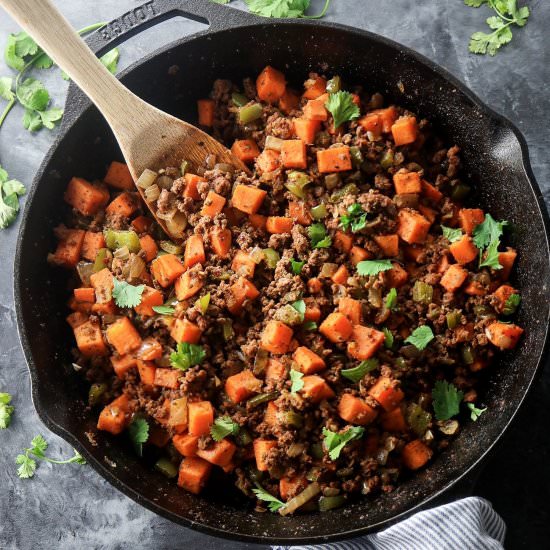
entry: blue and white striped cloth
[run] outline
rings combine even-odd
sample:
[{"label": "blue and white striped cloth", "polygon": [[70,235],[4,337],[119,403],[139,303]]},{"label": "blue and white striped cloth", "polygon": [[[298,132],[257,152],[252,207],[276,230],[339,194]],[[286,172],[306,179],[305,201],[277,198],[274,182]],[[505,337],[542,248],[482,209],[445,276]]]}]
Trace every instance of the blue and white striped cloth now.
[{"label": "blue and white striped cloth", "polygon": [[272,547],[273,550],[502,550],[506,531],[506,526],[503,520],[494,510],[490,502],[478,497],[468,497],[449,504],[418,513],[403,521],[380,532],[355,539],[336,543],[311,546]]}]

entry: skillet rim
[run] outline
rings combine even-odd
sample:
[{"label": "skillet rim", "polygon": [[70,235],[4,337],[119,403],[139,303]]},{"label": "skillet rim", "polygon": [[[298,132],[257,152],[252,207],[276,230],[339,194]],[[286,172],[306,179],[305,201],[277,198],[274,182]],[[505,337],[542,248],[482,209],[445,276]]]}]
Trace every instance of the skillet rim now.
[{"label": "skillet rim", "polygon": [[[37,372],[24,322],[21,303],[24,292],[21,274],[21,254],[31,207],[37,189],[45,174],[51,158],[70,129],[88,109],[94,108],[86,97],[84,103],[76,101],[78,95],[85,98],[72,82],[67,95],[64,121],[55,140],[46,154],[32,182],[21,218],[14,263],[14,297],[18,334],[31,379],[31,396],[34,407],[39,417],[49,430],[65,440],[80,452],[95,471],[121,492],[149,510],[182,526],[216,537],[250,543],[277,544],[313,544],[333,542],[363,535],[393,524],[425,508],[443,495],[478,467],[494,449],[510,426],[526,399],[549,354],[550,348],[549,328],[550,324],[550,306],[546,316],[546,331],[532,374],[520,399],[506,424],[477,459],[439,489],[411,507],[384,520],[354,529],[328,535],[315,535],[304,537],[270,537],[229,532],[185,518],[166,509],[118,479],[116,475],[82,446],[78,437],[69,430],[53,421],[41,401]],[[143,57],[118,74],[117,78],[122,79],[135,69],[174,48],[207,36],[217,36],[226,32],[247,29],[257,31],[260,27],[290,26],[326,27],[357,36],[374,44],[387,46],[423,65],[453,86],[468,99],[495,124],[499,123],[512,132],[520,146],[523,173],[536,200],[539,214],[544,226],[546,256],[550,267],[550,219],[543,195],[531,168],[527,143],[522,133],[509,119],[492,109],[461,81],[443,67],[407,46],[373,32],[341,24],[321,21],[273,19],[266,21],[243,12],[236,17],[237,25],[232,25],[230,16],[228,27],[214,25],[203,31],[175,40]],[[98,45],[94,38],[99,35],[95,33],[88,38],[97,54],[112,46],[109,42]]]}]

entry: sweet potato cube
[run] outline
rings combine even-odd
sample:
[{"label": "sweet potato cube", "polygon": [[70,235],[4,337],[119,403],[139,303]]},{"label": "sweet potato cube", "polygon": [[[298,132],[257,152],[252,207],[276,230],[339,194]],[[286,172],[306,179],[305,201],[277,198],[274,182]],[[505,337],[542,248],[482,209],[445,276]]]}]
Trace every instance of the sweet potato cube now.
[{"label": "sweet potato cube", "polygon": [[420,440],[414,440],[405,445],[402,451],[401,456],[404,466],[411,470],[417,470],[423,466],[431,459],[433,452],[427,445]]},{"label": "sweet potato cube", "polygon": [[469,235],[465,235],[459,240],[454,242],[450,245],[449,249],[454,258],[458,263],[463,265],[469,263],[477,258],[479,254],[479,251],[473,242],[471,237]]},{"label": "sweet potato cube", "polygon": [[89,261],[95,261],[98,252],[101,248],[105,248],[105,241],[103,233],[99,232],[86,231],[84,237],[82,245],[81,254],[83,258]]},{"label": "sweet potato cube", "polygon": [[198,449],[196,454],[200,457],[212,464],[222,467],[229,465],[237,448],[235,444],[226,439],[222,439],[221,441],[213,443],[210,447],[203,449]]},{"label": "sweet potato cube", "polygon": [[391,129],[395,144],[397,146],[410,144],[415,142],[418,136],[418,125],[415,117],[401,117],[392,125]]},{"label": "sweet potato cube", "polygon": [[293,355],[294,360],[303,374],[313,374],[326,368],[325,361],[317,354],[305,346],[300,346],[295,351]]},{"label": "sweet potato cube", "polygon": [[214,100],[210,99],[200,99],[197,101],[198,119],[198,124],[202,126],[212,127],[214,123],[215,108],[215,104]]},{"label": "sweet potato cube", "polygon": [[185,268],[177,256],[173,254],[165,254],[160,256],[153,261],[151,265],[151,271],[153,276],[162,287],[166,288],[176,280],[185,270]]},{"label": "sweet potato cube", "polygon": [[135,193],[123,192],[116,197],[107,207],[105,211],[107,215],[116,215],[128,218],[138,210],[139,206],[139,199]]},{"label": "sweet potato cube", "polygon": [[352,424],[365,425],[372,423],[377,416],[377,411],[363,400],[348,393],[342,394],[342,396],[338,404],[338,415],[344,420]]},{"label": "sweet potato cube", "polygon": [[183,456],[187,457],[196,456],[198,448],[198,444],[199,436],[192,435],[187,433],[183,434],[179,434],[172,437],[172,442],[177,451]]},{"label": "sweet potato cube", "polygon": [[231,148],[232,153],[240,160],[244,163],[251,163],[261,154],[257,145],[253,140],[249,139],[244,139],[242,140],[236,140]]},{"label": "sweet potato cube", "polygon": [[365,360],[370,358],[375,355],[379,348],[383,345],[385,338],[384,333],[372,328],[359,325],[355,325],[349,343],[348,341],[347,351],[350,356],[359,360]]},{"label": "sweet potato cube", "polygon": [[212,465],[204,459],[197,457],[186,457],[181,463],[180,465],[177,485],[193,494],[199,494],[206,484],[211,473]]},{"label": "sweet potato cube", "polygon": [[110,325],[108,327],[106,331],[107,340],[116,350],[119,355],[124,355],[133,351],[140,347],[142,343],[142,340],[138,332],[130,320],[126,317],[122,317]]},{"label": "sweet potato cube", "polygon": [[201,436],[209,434],[212,425],[214,420],[214,410],[211,403],[208,401],[200,401],[189,403],[188,408],[188,430],[190,435]]},{"label": "sweet potato cube", "polygon": [[457,264],[451,264],[448,268],[443,275],[440,281],[441,286],[443,286],[447,292],[454,292],[461,287],[468,277],[468,273],[466,269]]},{"label": "sweet potato cube", "polygon": [[307,375],[302,378],[304,385],[300,393],[312,402],[315,403],[319,402],[325,399],[330,399],[334,397],[335,393],[325,380],[321,377],[317,375]]},{"label": "sweet potato cube", "polygon": [[178,389],[180,384],[179,380],[182,375],[182,372],[176,369],[170,368],[156,368],[154,380],[153,385],[173,389]]},{"label": "sweet potato cube", "polygon": [[227,378],[225,385],[225,391],[232,402],[239,403],[247,399],[261,390],[261,381],[255,377],[251,370],[244,370]]},{"label": "sweet potato cube", "polygon": [[424,242],[428,234],[431,224],[426,218],[414,210],[408,209],[399,210],[398,217],[398,224],[397,233],[404,241],[410,244],[420,243]]},{"label": "sweet potato cube", "polygon": [[260,471],[268,471],[267,456],[269,452],[274,448],[278,446],[276,441],[262,439],[256,439],[253,443],[254,454],[256,462],[256,468]]},{"label": "sweet potato cube", "polygon": [[293,121],[294,131],[295,135],[306,144],[312,144],[315,142],[315,138],[321,127],[321,122],[317,120],[311,120],[304,118],[295,118]]},{"label": "sweet potato cube", "polygon": [[419,194],[422,190],[421,178],[418,172],[412,172],[402,168],[392,176],[396,194]]},{"label": "sweet potato cube", "polygon": [[458,213],[458,217],[460,225],[464,232],[469,235],[472,235],[473,231],[477,225],[481,224],[484,221],[485,215],[482,209],[473,209],[461,208]]},{"label": "sweet potato cube", "polygon": [[332,342],[337,343],[347,341],[352,335],[353,327],[349,319],[341,312],[333,312],[328,315],[319,328],[319,331],[328,339]]},{"label": "sweet potato cube", "polygon": [[307,154],[305,142],[300,139],[294,140],[284,140],[281,149],[281,160],[283,167],[288,168],[305,169],[307,166]]},{"label": "sweet potato cube", "polygon": [[94,321],[87,321],[74,328],[74,333],[77,345],[77,346],[82,354],[88,357],[97,356],[103,356],[108,354],[108,350],[103,337],[100,325]]},{"label": "sweet potato cube", "polygon": [[109,199],[109,192],[105,185],[99,184],[93,184],[82,178],[74,177],[70,181],[64,196],[65,203],[66,202],[85,216],[94,216],[100,209],[106,205]]},{"label": "sweet potato cube", "polygon": [[399,253],[399,238],[397,234],[391,234],[389,235],[378,235],[373,237],[375,241],[382,251],[383,255],[386,257],[396,257]]},{"label": "sweet potato cube", "polygon": [[130,354],[119,356],[121,355],[114,355],[110,358],[113,369],[115,373],[119,379],[124,379],[126,373],[132,369],[137,367],[137,359]]},{"label": "sweet potato cube", "polygon": [[127,165],[117,161],[112,161],[104,178],[103,179],[105,183],[120,190],[133,190],[135,186],[133,179]]},{"label": "sweet potato cube", "polygon": [[386,411],[390,411],[397,407],[404,397],[404,393],[399,389],[396,382],[387,377],[380,377],[370,389],[369,388],[368,394],[376,400],[382,407]]},{"label": "sweet potato cube", "polygon": [[261,338],[261,346],[262,348],[275,354],[283,354],[288,351],[293,335],[293,330],[283,323],[279,321],[271,320],[267,324],[263,331]]},{"label": "sweet potato cube", "polygon": [[118,435],[127,427],[130,422],[130,408],[129,401],[126,395],[122,394],[113,401],[102,410],[99,416],[97,427],[100,430],[109,432],[114,435]]},{"label": "sweet potato cube", "polygon": [[267,194],[267,192],[258,188],[240,184],[235,187],[232,198],[232,206],[248,214],[255,214],[261,206]]},{"label": "sweet potato cube", "polygon": [[181,343],[185,342],[191,344],[196,344],[199,342],[202,332],[198,326],[185,318],[183,319],[176,319],[173,324],[170,331],[170,335],[176,342]]},{"label": "sweet potato cube", "polygon": [[226,199],[222,196],[218,194],[211,190],[209,191],[205,200],[201,211],[201,215],[206,216],[213,218],[217,215],[221,213],[226,203]]},{"label": "sweet potato cube", "polygon": [[266,66],[259,75],[256,81],[256,88],[258,97],[263,101],[270,103],[275,103],[283,97],[286,89],[286,82],[284,74],[270,66]]},{"label": "sweet potato cube", "polygon": [[340,147],[333,147],[328,149],[317,151],[317,161],[319,173],[327,173],[347,171],[352,169],[350,150],[348,146],[342,146]]},{"label": "sweet potato cube", "polygon": [[147,286],[146,285],[142,294],[141,301],[139,305],[134,307],[135,312],[139,315],[146,317],[156,315],[152,308],[155,306],[159,306],[163,305],[164,300],[162,292],[154,288]]}]

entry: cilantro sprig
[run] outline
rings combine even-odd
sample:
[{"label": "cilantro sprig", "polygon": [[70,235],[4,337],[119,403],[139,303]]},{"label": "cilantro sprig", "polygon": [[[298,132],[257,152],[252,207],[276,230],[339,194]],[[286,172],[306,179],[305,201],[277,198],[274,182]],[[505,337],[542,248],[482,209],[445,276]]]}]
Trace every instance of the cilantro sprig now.
[{"label": "cilantro sprig", "polygon": [[360,108],[354,103],[352,94],[346,91],[339,91],[328,95],[328,99],[325,105],[328,111],[332,114],[334,122],[334,127],[337,128],[345,122],[347,122],[357,118],[360,116]]},{"label": "cilantro sprig", "polygon": [[143,444],[148,441],[149,435],[149,424],[145,419],[140,417],[136,417],[128,427],[128,432],[136,452],[141,458],[143,450]]},{"label": "cilantro sprig", "polygon": [[290,260],[292,273],[296,275],[300,275],[303,267],[305,265],[305,261],[299,261],[292,258]]},{"label": "cilantro sprig", "polygon": [[351,229],[352,233],[357,232],[365,228],[367,221],[367,213],[363,209],[359,203],[353,203],[347,210],[347,214],[340,217],[340,224],[343,228],[345,230]]},{"label": "cilantro sprig", "polygon": [[366,260],[357,263],[357,271],[360,276],[372,276],[377,275],[382,272],[392,269],[392,265],[390,260]]},{"label": "cilantro sprig", "polygon": [[331,236],[327,235],[325,226],[321,223],[314,223],[308,227],[308,232],[311,242],[312,248],[327,248],[331,246],[332,242]]},{"label": "cilantro sprig", "polygon": [[0,166],[0,229],[4,229],[13,223],[15,220],[20,207],[19,202],[19,197],[23,195],[26,191],[24,185],[20,182],[14,179],[10,180],[7,171]]},{"label": "cilantro sprig", "polygon": [[459,413],[459,406],[464,396],[463,392],[459,390],[451,383],[444,381],[436,381],[432,392],[433,406],[435,414],[437,420],[443,421],[451,418]]},{"label": "cilantro sprig", "polygon": [[441,224],[442,233],[445,238],[449,240],[450,244],[457,241],[461,239],[463,234],[461,228],[456,228],[458,229],[447,227]]},{"label": "cilantro sprig", "polygon": [[[321,18],[326,14],[331,0],[326,0],[322,11],[316,15],[305,15],[306,10],[310,7],[310,0],[245,0],[250,12],[260,16],[274,18],[294,18],[317,19]],[[218,3],[229,3],[229,0],[213,0]]]},{"label": "cilantro sprig", "polygon": [[513,37],[511,26],[516,25],[521,28],[526,25],[530,12],[528,6],[518,7],[517,0],[464,0],[465,4],[470,7],[478,8],[484,4],[494,11],[495,15],[491,16],[486,19],[486,23],[492,31],[491,33],[477,32],[472,34],[469,44],[469,52],[477,54],[487,54],[494,56],[501,47],[511,41]]},{"label": "cilantro sprig", "polygon": [[473,239],[474,243],[480,251],[480,260],[479,267],[489,267],[496,270],[503,269],[499,262],[499,257],[498,248],[500,244],[500,239],[503,234],[504,228],[508,225],[508,221],[496,221],[490,214],[486,214],[483,222],[475,227],[473,231]]},{"label": "cilantro sprig", "polygon": [[476,407],[475,404],[471,403],[467,403],[467,407],[470,411],[470,417],[472,421],[477,421],[478,419],[481,415],[482,414],[487,411],[487,407],[486,407],[482,409]]},{"label": "cilantro sprig", "polygon": [[305,317],[306,307],[305,301],[301,299],[292,303],[291,306],[293,309],[297,311],[300,317],[300,322],[303,322]]},{"label": "cilantro sprig", "polygon": [[258,499],[263,501],[268,502],[268,507],[271,512],[276,512],[286,504],[265,490],[260,484],[256,482],[256,488],[252,490]]},{"label": "cilantro sprig", "polygon": [[324,445],[328,452],[331,460],[337,460],[339,457],[342,450],[346,444],[353,440],[360,439],[363,435],[365,430],[361,427],[350,427],[344,433],[333,432],[323,427]]},{"label": "cilantro sprig", "polygon": [[171,353],[170,357],[171,367],[184,371],[193,366],[201,364],[205,357],[206,353],[202,346],[195,344],[190,344],[186,342],[177,343],[177,351]]},{"label": "cilantro sprig", "polygon": [[303,380],[304,374],[294,369],[290,369],[290,378],[292,383],[291,386],[291,393],[296,393],[303,389],[305,384]]},{"label": "cilantro sprig", "polygon": [[142,298],[142,294],[145,288],[145,285],[134,286],[124,281],[120,281],[115,278],[113,279],[114,285],[112,295],[117,306],[123,308],[132,308],[138,306],[141,302]]},{"label": "cilantro sprig", "polygon": [[14,406],[10,405],[12,397],[9,393],[0,392],[0,429],[5,429],[9,427],[11,420],[11,416],[14,411]]},{"label": "cilantro sprig", "polygon": [[15,462],[19,467],[17,470],[18,477],[25,479],[32,478],[35,473],[37,465],[35,459],[41,460],[55,464],[63,464],[76,463],[81,465],[86,464],[85,459],[81,456],[79,452],[73,449],[74,454],[71,458],[63,460],[58,460],[45,456],[48,444],[42,436],[38,434],[31,442],[31,447],[25,449],[22,454],[17,455]]},{"label": "cilantro sprig", "polygon": [[397,300],[398,296],[396,288],[391,288],[387,295],[386,296],[385,302],[385,306],[388,310],[392,311],[396,309],[397,305]]},{"label": "cilantro sprig", "polygon": [[[49,69],[54,65],[53,61],[26,32],[22,32],[9,34],[4,53],[4,59],[7,65],[17,73],[14,78],[10,76],[0,77],[0,97],[6,100],[7,104],[0,113],[0,127],[14,106],[18,103],[24,108],[23,124],[25,128],[32,132],[38,131],[43,127],[52,130],[62,117],[63,109],[56,107],[50,107],[51,99],[49,92],[40,81],[32,77],[25,77],[30,70],[37,69],[42,70]],[[119,53],[117,47],[104,55],[100,60],[111,72],[116,73]],[[103,22],[88,26],[77,32],[81,35],[85,35],[104,26]]]},{"label": "cilantro sprig", "polygon": [[240,429],[239,425],[235,422],[228,416],[227,416],[217,418],[211,426],[210,433],[214,441],[218,442],[230,435],[237,435]]}]

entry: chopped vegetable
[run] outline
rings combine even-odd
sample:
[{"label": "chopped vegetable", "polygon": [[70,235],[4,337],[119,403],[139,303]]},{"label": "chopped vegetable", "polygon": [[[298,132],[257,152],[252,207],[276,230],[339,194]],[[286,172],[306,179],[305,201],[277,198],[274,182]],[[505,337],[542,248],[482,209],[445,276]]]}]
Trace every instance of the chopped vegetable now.
[{"label": "chopped vegetable", "polygon": [[514,314],[521,301],[521,297],[517,294],[514,293],[509,296],[506,301],[502,311],[503,314],[508,316]]},{"label": "chopped vegetable", "polygon": [[363,209],[360,204],[354,203],[349,207],[347,211],[347,215],[342,216],[340,219],[340,225],[347,231],[349,228],[354,233],[359,231],[365,228],[367,221],[367,213]]},{"label": "chopped vegetable", "polygon": [[386,296],[385,305],[386,308],[391,311],[395,310],[397,305],[397,291],[394,287],[393,289],[392,287]]},{"label": "chopped vegetable", "polygon": [[193,366],[201,364],[205,357],[206,353],[202,346],[185,342],[181,342],[177,344],[177,351],[170,354],[170,362],[172,367],[184,371]]},{"label": "chopped vegetable", "polygon": [[386,348],[390,349],[393,347],[394,339],[392,332],[386,327],[382,327],[384,328],[382,330],[385,336],[384,344]]}]

